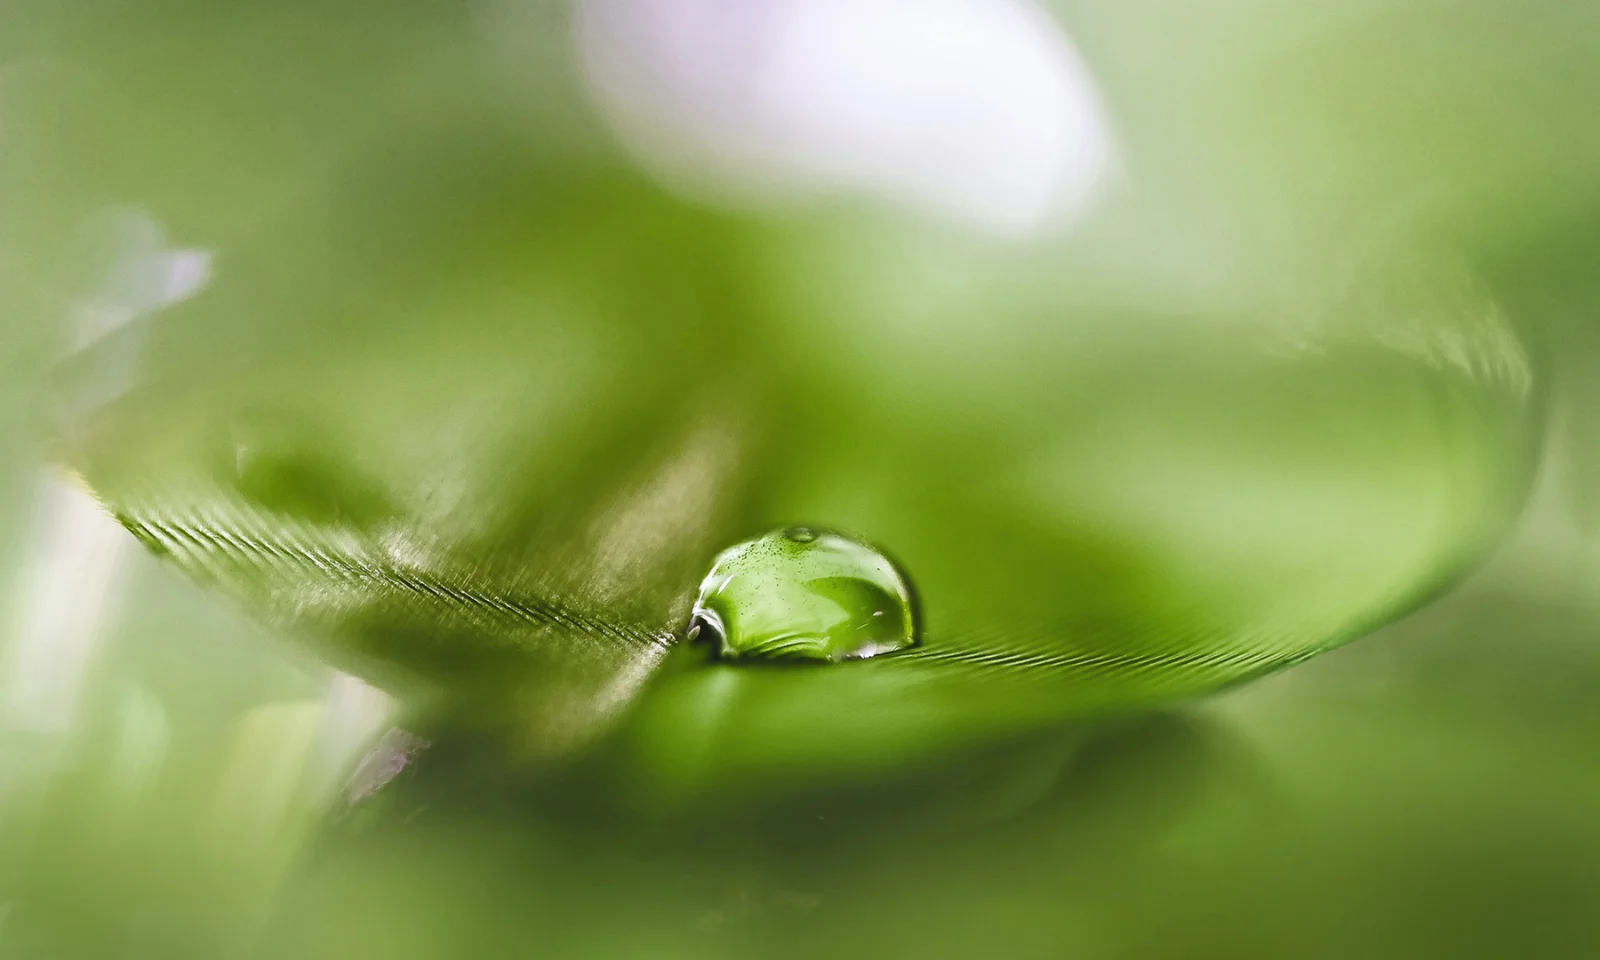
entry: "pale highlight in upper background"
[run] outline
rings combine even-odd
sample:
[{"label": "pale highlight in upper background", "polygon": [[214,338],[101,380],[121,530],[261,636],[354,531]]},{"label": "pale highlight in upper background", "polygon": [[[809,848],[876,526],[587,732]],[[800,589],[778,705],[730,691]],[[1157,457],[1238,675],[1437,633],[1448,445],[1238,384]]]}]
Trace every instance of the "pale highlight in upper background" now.
[{"label": "pale highlight in upper background", "polygon": [[604,118],[639,160],[667,183],[696,197],[739,206],[782,206],[831,197],[867,197],[941,216],[999,235],[1022,236],[1069,223],[1085,211],[1113,165],[1114,148],[1098,90],[1077,52],[1050,16],[1027,0],[578,0],[575,34],[586,80]]}]

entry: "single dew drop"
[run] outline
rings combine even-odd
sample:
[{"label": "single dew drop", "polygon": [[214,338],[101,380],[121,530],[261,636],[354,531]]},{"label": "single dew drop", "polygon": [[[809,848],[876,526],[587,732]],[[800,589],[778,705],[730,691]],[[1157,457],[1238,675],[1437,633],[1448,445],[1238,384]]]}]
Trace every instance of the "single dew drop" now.
[{"label": "single dew drop", "polygon": [[891,560],[871,545],[836,532],[797,525],[737,544],[720,553],[701,585],[690,621],[688,639],[711,644],[723,659],[811,660],[829,662],[864,659],[909,648],[917,643],[919,626],[915,600],[908,580]]}]

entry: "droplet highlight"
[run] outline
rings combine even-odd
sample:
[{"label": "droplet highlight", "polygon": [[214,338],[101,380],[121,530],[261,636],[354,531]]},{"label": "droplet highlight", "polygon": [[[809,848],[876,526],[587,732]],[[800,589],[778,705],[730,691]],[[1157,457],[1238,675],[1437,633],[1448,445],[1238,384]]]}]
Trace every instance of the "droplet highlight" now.
[{"label": "droplet highlight", "polygon": [[870,658],[915,646],[920,627],[915,596],[906,575],[880,549],[851,536],[819,528],[793,525],[735,545],[718,555],[701,585],[686,634],[691,641],[709,644],[718,657],[729,660],[788,660],[834,662]]}]

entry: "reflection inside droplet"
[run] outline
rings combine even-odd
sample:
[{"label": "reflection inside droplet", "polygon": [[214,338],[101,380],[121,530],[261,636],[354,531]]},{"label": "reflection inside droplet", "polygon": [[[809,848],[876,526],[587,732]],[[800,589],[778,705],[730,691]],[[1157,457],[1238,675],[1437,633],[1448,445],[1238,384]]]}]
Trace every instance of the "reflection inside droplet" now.
[{"label": "reflection inside droplet", "polygon": [[919,627],[914,596],[905,575],[881,551],[861,541],[839,533],[797,525],[740,543],[722,552],[702,582],[687,635],[691,641],[709,643],[723,659],[764,659],[836,661],[868,658],[915,646]]}]

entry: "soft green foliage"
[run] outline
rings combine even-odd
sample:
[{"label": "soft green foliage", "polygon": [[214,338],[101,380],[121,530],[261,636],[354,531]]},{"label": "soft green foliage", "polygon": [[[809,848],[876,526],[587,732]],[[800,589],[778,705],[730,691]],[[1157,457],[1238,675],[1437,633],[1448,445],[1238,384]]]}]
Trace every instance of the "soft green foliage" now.
[{"label": "soft green foliage", "polygon": [[[1454,584],[1498,544],[1526,497],[1552,393],[1559,403],[1543,508],[1594,517],[1596,337],[1600,131],[1587,114],[1600,90],[1593,4],[1080,3],[1056,5],[1104,88],[1126,169],[1073,231],[1000,241],[889,209],[827,201],[776,213],[706,206],[661,187],[596,124],[565,53],[559,4],[18,0],[0,11],[0,306],[10,345],[0,399],[8,539],[22,543],[28,425],[150,552],[76,729],[61,742],[0,731],[0,956],[816,956],[1387,956],[1550,955],[1592,938],[1593,783],[1585,544],[1536,532],[1470,593],[1357,648],[1195,705],[1197,699],[1298,663],[1401,617]],[[700,580],[727,546],[797,522],[833,525],[881,543],[916,583],[923,629],[915,650],[828,666],[718,662],[683,641]],[[213,283],[42,373],[97,272],[104,209],[143,208],[176,244],[216,250]],[[412,771],[353,811],[342,809],[339,768],[293,777],[335,711],[317,704],[327,663],[394,694],[404,726],[438,742]]]},{"label": "soft green foliage", "polygon": [[[836,317],[862,328],[872,316],[840,300],[824,326],[783,313],[784,291],[745,266],[764,234],[732,244],[729,226],[620,185],[583,192],[560,182],[523,212],[492,190],[509,238],[490,228],[464,251],[458,235],[427,219],[396,230],[456,269],[330,278],[326,292],[284,267],[305,307],[234,324],[224,274],[214,290],[160,319],[173,344],[172,371],[96,414],[67,455],[126,525],[156,550],[318,643],[330,659],[460,723],[504,727],[536,753],[584,740],[619,708],[597,696],[625,676],[644,694],[632,737],[669,769],[709,738],[732,764],[847,766],[1077,716],[1166,702],[1293,662],[1370,627],[1452,576],[1496,528],[1521,490],[1532,372],[1492,300],[1448,271],[1404,278],[1405,301],[1369,276],[1304,325],[1262,320],[1183,330],[1140,315],[1099,318],[1064,303],[1062,333],[1016,343],[989,327],[978,341],[897,342],[878,366],[874,345],[841,343]],[[926,642],[916,654],[817,675],[696,665],[643,682],[685,625],[695,587],[714,553],[743,531],[816,517],[885,542],[914,574],[926,609]],[[190,366],[194,343],[247,336],[256,344],[246,360]],[[1003,311],[1007,255],[980,302]],[[359,259],[344,243],[317,256]]]},{"label": "soft green foliage", "polygon": [[[413,704],[420,723],[488,728],[521,751],[544,757],[587,743],[619,719],[640,758],[674,780],[703,762],[738,779],[868,768],[1054,722],[1170,702],[1292,663],[1369,628],[1453,577],[1499,527],[1522,488],[1535,376],[1501,305],[1468,267],[1403,224],[1341,237],[1357,251],[1239,284],[1223,299],[1178,291],[1166,267],[1138,250],[1098,270],[1104,238],[1124,213],[1115,199],[1077,238],[998,243],[881,211],[828,210],[775,222],[710,212],[667,196],[605,152],[468,107],[483,97],[447,59],[436,92],[450,106],[430,114],[411,108],[340,149],[260,220],[184,225],[221,248],[212,289],[147,321],[139,387],[71,424],[60,453],[144,542]],[[742,536],[799,519],[835,524],[886,544],[913,574],[925,604],[925,645],[916,655],[813,675],[694,664],[660,671],[713,555]]]}]

